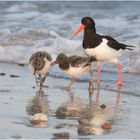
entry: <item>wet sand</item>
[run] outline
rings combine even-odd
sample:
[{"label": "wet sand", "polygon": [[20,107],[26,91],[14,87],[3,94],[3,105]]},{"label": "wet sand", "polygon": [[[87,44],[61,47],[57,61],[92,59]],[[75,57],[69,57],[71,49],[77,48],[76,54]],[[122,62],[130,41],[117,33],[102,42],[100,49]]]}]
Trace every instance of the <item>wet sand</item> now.
[{"label": "wet sand", "polygon": [[[48,122],[44,127],[40,126],[35,126],[31,124],[29,120],[31,116],[31,114],[37,111],[35,108],[31,108],[34,106],[34,100],[39,89],[36,85],[33,74],[32,73],[27,66],[19,66],[16,64],[12,64],[0,63],[0,104],[0,138],[11,138],[15,139],[17,138],[34,139],[38,138],[39,139],[43,138],[50,139],[63,139],[90,139],[97,138],[101,139],[104,138],[125,139],[129,139],[140,138],[140,119],[139,115],[140,111],[140,89],[139,85],[140,81],[140,75],[134,74],[123,73],[123,77],[124,83],[123,87],[121,88],[116,85],[117,73],[111,72],[101,72],[101,83],[100,87],[95,83],[95,87],[94,92],[90,97],[88,90],[88,79],[78,79],[76,83],[72,87],[70,91],[63,90],[63,86],[69,83],[68,78],[62,78],[51,73],[45,82],[50,88],[43,88],[41,98],[37,100],[41,105],[42,112],[47,114],[48,118]],[[97,103],[100,105],[104,104],[108,107],[111,107],[110,112],[114,111],[114,115],[111,119],[110,123],[112,128],[104,134],[99,134],[85,135],[79,130],[80,126],[78,122],[76,117],[64,117],[64,113],[63,115],[56,113],[59,109],[65,106],[66,108],[62,111],[67,111],[66,109],[70,103],[71,108],[77,109],[78,111],[84,109],[92,103]],[[97,80],[96,71],[94,74],[94,79]],[[88,131],[88,129],[83,129],[83,131]]]}]

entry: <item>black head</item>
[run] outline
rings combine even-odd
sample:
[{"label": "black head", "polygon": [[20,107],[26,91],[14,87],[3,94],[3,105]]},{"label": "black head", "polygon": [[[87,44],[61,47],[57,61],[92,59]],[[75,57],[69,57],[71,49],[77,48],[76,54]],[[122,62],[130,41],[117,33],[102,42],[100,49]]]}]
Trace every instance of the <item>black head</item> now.
[{"label": "black head", "polygon": [[59,65],[59,67],[63,70],[65,70],[69,68],[69,66],[68,59],[66,55],[62,53],[61,53],[57,56],[56,61]]},{"label": "black head", "polygon": [[95,24],[94,20],[90,17],[83,17],[81,21],[82,25],[86,26],[85,27],[85,29],[95,29]]},{"label": "black head", "polygon": [[56,60],[59,64],[60,63],[65,60],[67,59],[66,55],[62,53],[61,53],[57,56]]},{"label": "black head", "polygon": [[80,31],[85,30],[90,30],[96,32],[95,25],[95,24],[94,20],[90,17],[83,17],[81,21],[81,24],[78,29],[75,30],[72,35],[72,38],[74,38]]},{"label": "black head", "polygon": [[45,64],[44,57],[40,51],[35,53],[31,56],[30,61],[31,62],[33,67],[34,67],[35,70],[41,70],[43,68]]}]

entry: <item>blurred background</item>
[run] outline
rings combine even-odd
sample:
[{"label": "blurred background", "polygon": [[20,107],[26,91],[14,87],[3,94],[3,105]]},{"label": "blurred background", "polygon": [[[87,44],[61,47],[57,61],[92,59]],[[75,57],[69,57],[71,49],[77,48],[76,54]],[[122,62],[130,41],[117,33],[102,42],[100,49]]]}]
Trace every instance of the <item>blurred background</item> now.
[{"label": "blurred background", "polygon": [[[51,2],[45,1],[40,2],[36,1],[32,2],[16,2],[12,1],[2,2],[1,0],[0,5],[0,61],[4,62],[17,63],[23,63],[27,64],[30,56],[34,52],[38,50],[45,50],[51,54],[54,59],[58,54],[62,52],[69,55],[77,54],[80,55],[84,55],[82,48],[83,32],[82,32],[75,38],[71,41],[71,35],[74,30],[79,26],[81,22],[81,18],[85,16],[91,16],[95,20],[97,32],[100,34],[104,34],[109,35],[113,37],[119,41],[127,44],[137,46],[133,51],[127,51],[120,57],[120,61],[123,65],[123,72],[140,73],[140,29],[140,1],[134,2],[120,2],[116,1],[116,2],[107,1],[101,2],[92,1],[88,2],[84,1],[78,2],[71,1],[67,2]],[[112,70],[116,70],[115,65],[101,64],[104,65],[103,69],[108,71]]]}]

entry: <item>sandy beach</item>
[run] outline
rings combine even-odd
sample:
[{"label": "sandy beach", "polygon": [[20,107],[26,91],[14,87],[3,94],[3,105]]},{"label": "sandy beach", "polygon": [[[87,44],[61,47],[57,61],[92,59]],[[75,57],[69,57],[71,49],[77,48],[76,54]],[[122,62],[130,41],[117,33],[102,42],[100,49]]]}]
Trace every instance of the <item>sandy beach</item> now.
[{"label": "sandy beach", "polygon": [[[45,82],[50,88],[43,88],[44,95],[39,101],[44,103],[44,113],[46,113],[48,117],[48,121],[45,127],[37,126],[32,125],[29,120],[32,114],[31,109],[27,110],[32,105],[32,101],[35,97],[39,89],[36,85],[33,74],[30,70],[27,65],[23,66],[20,66],[16,64],[0,63],[0,94],[1,98],[0,103],[0,138],[3,139],[11,138],[14,139],[18,138],[27,139],[37,139],[35,138],[42,139],[44,138],[49,139],[81,139],[106,138],[129,139],[140,138],[140,119],[139,115],[140,101],[140,90],[139,86],[140,76],[137,74],[132,74],[124,73],[122,74],[124,82],[123,88],[118,88],[116,82],[117,77],[117,73],[113,72],[101,72],[101,83],[100,87],[97,86],[96,81],[97,76],[95,71],[94,74],[94,78],[95,82],[94,87],[95,87],[94,92],[91,97],[89,96],[88,89],[88,77],[83,79],[82,78],[78,79],[76,83],[72,87],[70,91],[63,90],[63,86],[69,82],[67,77],[65,78],[61,78],[61,72],[59,76],[53,74],[53,71]],[[56,111],[61,107],[69,103],[73,104],[77,104],[77,108],[79,107],[84,108],[92,102],[93,103],[104,104],[112,108],[115,113],[111,122],[112,129],[105,134],[95,135],[97,134],[87,135],[79,134],[79,124],[77,119],[69,118],[61,118],[56,115]]]},{"label": "sandy beach", "polygon": [[[11,1],[1,1],[0,4],[0,86],[0,139],[140,139],[140,59],[140,1],[80,1],[75,2],[71,1],[67,2],[61,1]],[[69,56],[73,55],[86,56],[82,46],[83,36],[82,32],[73,39],[71,35],[80,26],[82,17],[88,17],[92,17],[96,24],[97,33],[104,35],[111,36],[119,42],[132,46],[135,46],[133,50],[124,50],[119,58],[119,62],[122,66],[122,71],[123,87],[117,87],[117,70],[115,65],[108,64],[107,62],[101,62],[101,84],[97,86],[97,77],[96,66],[94,69],[94,92],[90,95],[88,90],[89,82],[89,76],[88,74],[77,79],[70,90],[64,90],[64,86],[68,85],[69,79],[66,75],[59,70],[58,66],[54,66],[44,84],[50,87],[39,90],[36,84],[34,75],[27,65],[32,54],[37,51],[47,51],[52,57],[54,60],[61,52]],[[40,122],[30,120],[39,114],[44,115],[45,121]]]}]

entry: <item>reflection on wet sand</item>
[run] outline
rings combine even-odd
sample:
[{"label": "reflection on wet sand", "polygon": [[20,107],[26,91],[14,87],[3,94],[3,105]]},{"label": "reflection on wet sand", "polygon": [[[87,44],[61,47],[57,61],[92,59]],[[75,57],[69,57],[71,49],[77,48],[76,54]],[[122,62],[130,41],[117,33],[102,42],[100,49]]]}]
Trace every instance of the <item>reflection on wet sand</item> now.
[{"label": "reflection on wet sand", "polygon": [[51,139],[69,139],[70,138],[69,133],[65,132],[61,132],[63,133],[54,133],[53,136],[55,136]]},{"label": "reflection on wet sand", "polygon": [[[76,94],[70,90],[64,90],[69,94],[69,98],[68,101],[65,102],[60,105],[57,109],[55,113],[56,118],[59,119],[66,119],[75,121],[74,125],[73,123],[66,123],[66,122],[56,125],[55,128],[58,129],[64,128],[69,129],[77,129],[78,127],[77,123],[77,119],[81,116],[81,114],[83,107],[83,103],[81,99],[77,98],[74,95]],[[65,138],[63,139],[68,139],[69,135],[69,132],[68,134],[58,133],[56,134],[58,135],[54,134],[54,138],[58,138],[62,139]],[[57,136],[61,136],[61,138],[59,137]]]},{"label": "reflection on wet sand", "polygon": [[115,103],[112,105],[111,103],[107,104],[102,104],[99,102],[100,92],[100,86],[98,86],[98,89],[96,98],[96,102],[92,101],[92,97],[90,93],[89,100],[89,104],[87,104],[85,108],[84,108],[80,118],[78,120],[79,123],[78,132],[79,135],[100,135],[108,133],[113,131],[111,126],[113,122],[114,122],[117,115],[118,107],[120,99],[120,97],[121,89],[118,89],[118,92]]},{"label": "reflection on wet sand", "polygon": [[26,107],[26,111],[29,115],[33,115],[37,113],[42,113],[47,114],[48,108],[48,101],[46,97],[44,95],[44,91],[40,90],[38,92],[37,90],[35,97],[31,98]]},{"label": "reflection on wet sand", "polygon": [[31,126],[34,127],[39,128],[43,128],[47,127],[47,125],[48,119],[47,114],[41,113],[38,113],[34,114],[34,115],[30,117]]},{"label": "reflection on wet sand", "polygon": [[26,107],[26,112],[30,115],[31,115],[30,119],[29,120],[31,124],[29,125],[30,127],[43,128],[47,127],[48,118],[47,113],[48,115],[48,102],[47,98],[45,98],[44,94],[44,90],[43,92],[40,88],[38,92],[37,90],[35,97],[34,97],[29,101],[27,106]]},{"label": "reflection on wet sand", "polygon": [[70,98],[69,100],[63,103],[57,108],[56,113],[56,117],[59,119],[77,119],[81,116],[82,108],[83,110],[83,105],[82,101],[78,98],[76,98],[74,97],[74,93],[73,93],[69,90],[67,90],[69,94]]}]

